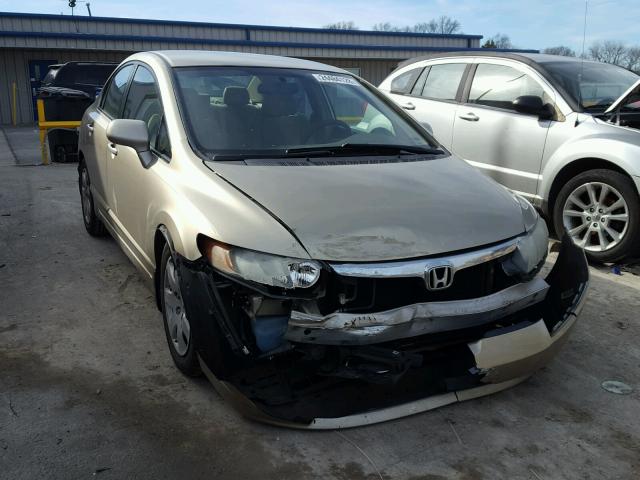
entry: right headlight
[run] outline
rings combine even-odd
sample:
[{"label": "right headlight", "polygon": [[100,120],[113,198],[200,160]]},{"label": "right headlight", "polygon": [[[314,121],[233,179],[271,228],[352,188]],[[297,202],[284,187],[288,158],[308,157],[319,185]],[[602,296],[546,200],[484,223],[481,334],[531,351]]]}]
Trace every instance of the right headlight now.
[{"label": "right headlight", "polygon": [[533,206],[526,200],[518,195],[514,195],[521,207],[526,233],[517,239],[516,250],[502,263],[503,269],[507,275],[513,276],[516,275],[520,276],[524,279],[530,278],[538,273],[545,261],[548,253],[548,240],[549,236],[546,222],[539,215]]},{"label": "right headlight", "polygon": [[225,274],[253,282],[287,289],[312,287],[320,278],[321,266],[318,261],[284,257],[246,249],[225,244],[201,235],[198,239],[198,245],[200,250],[214,268]]}]

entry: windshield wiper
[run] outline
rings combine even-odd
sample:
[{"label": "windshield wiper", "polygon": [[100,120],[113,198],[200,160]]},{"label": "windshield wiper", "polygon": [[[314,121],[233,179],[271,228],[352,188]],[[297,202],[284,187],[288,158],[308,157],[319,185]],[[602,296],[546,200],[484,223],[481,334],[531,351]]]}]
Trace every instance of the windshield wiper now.
[{"label": "windshield wiper", "polygon": [[287,156],[313,155],[311,156],[328,155],[376,154],[374,153],[387,154],[400,154],[405,153],[439,155],[445,153],[441,150],[436,148],[411,145],[379,144],[366,144],[344,143],[346,144],[328,146],[292,148],[285,150]]}]

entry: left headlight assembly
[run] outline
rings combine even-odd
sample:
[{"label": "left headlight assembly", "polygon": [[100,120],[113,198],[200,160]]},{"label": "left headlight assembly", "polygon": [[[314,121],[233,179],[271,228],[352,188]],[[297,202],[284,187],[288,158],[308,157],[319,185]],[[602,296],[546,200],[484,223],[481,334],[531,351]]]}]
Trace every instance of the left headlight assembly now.
[{"label": "left headlight assembly", "polygon": [[316,284],[321,275],[321,266],[319,262],[313,260],[284,257],[255,251],[229,245],[201,235],[198,238],[198,245],[201,252],[213,267],[222,273],[248,281],[286,289],[309,288]]},{"label": "left headlight assembly", "polygon": [[549,236],[546,222],[540,216],[531,203],[519,195],[513,194],[514,198],[521,208],[525,230],[525,234],[517,239],[517,248],[509,258],[503,262],[503,270],[509,275],[518,275],[524,279],[533,277],[539,272],[547,257]]}]

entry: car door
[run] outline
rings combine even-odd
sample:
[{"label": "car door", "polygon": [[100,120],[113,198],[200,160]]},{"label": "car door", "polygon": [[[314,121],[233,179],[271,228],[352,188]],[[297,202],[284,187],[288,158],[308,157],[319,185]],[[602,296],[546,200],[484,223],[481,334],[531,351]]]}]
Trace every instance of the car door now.
[{"label": "car door", "polygon": [[84,153],[92,185],[92,192],[99,209],[105,212],[114,207],[107,200],[107,165],[108,159],[106,130],[111,120],[120,117],[125,92],[134,69],[134,65],[130,64],[123,66],[114,73],[99,100],[97,108],[89,108],[87,112],[88,117],[83,124],[85,130],[81,133],[86,140]]},{"label": "car door", "polygon": [[[149,212],[153,210],[155,195],[161,188],[156,184],[161,181],[154,169],[158,168],[157,162],[145,169],[136,151],[132,148],[109,142],[106,147],[108,153],[109,201],[114,207],[114,221],[128,247],[140,266],[149,272],[153,272],[152,243],[155,226],[148,225]],[[170,158],[170,148],[164,120],[164,116],[157,81],[150,68],[143,65],[138,65],[130,83],[120,118],[141,120],[146,123],[149,134],[151,151],[157,157]]]},{"label": "car door", "polygon": [[460,60],[437,63],[428,64],[419,77],[411,91],[407,102],[410,114],[431,132],[438,142],[447,148],[451,148],[452,132],[456,110],[461,93],[461,82],[468,64]]},{"label": "car door", "polygon": [[552,120],[542,120],[539,116],[515,112],[512,102],[519,96],[532,95],[541,97],[544,103],[555,104],[555,92],[535,73],[520,63],[490,59],[477,64],[468,81],[462,104],[457,107],[453,128],[452,151],[510,189],[531,197],[536,195],[547,134]]},{"label": "car door", "polygon": [[389,90],[389,96],[412,116],[444,146],[448,148],[451,146],[452,132],[457,103],[461,97],[462,91],[461,84],[466,68],[473,59],[461,59],[445,59],[434,62],[420,64],[420,66],[402,73],[388,81],[383,82],[381,88]]}]

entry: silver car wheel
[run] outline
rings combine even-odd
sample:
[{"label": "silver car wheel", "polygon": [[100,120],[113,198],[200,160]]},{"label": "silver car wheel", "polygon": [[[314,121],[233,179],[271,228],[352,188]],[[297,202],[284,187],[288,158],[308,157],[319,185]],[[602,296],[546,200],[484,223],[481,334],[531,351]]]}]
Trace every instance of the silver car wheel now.
[{"label": "silver car wheel", "polygon": [[620,192],[608,184],[599,182],[588,182],[574,189],[568,197],[563,208],[563,223],[566,230],[577,245],[589,251],[602,252],[611,249],[620,243],[627,232],[629,224],[629,210],[626,202]]},{"label": "silver car wheel", "polygon": [[91,216],[92,212],[90,187],[88,173],[86,168],[83,168],[81,174],[81,198],[83,214],[84,220],[87,225],[91,223]]},{"label": "silver car wheel", "polygon": [[164,299],[165,317],[169,333],[174,349],[178,355],[185,356],[188,350],[190,341],[190,325],[186,315],[180,289],[178,274],[173,259],[169,257],[165,268],[164,281]]}]

